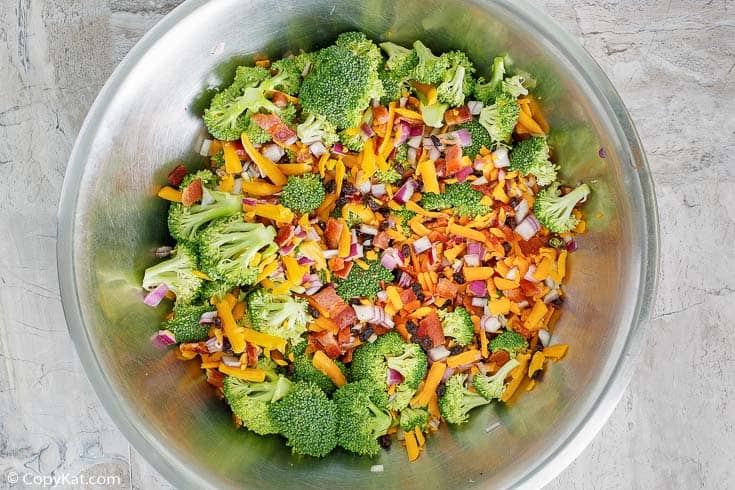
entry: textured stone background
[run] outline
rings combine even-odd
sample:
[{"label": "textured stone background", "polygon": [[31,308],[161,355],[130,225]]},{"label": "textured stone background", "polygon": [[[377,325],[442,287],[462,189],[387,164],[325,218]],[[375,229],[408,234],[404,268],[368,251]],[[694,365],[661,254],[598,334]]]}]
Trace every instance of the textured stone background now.
[{"label": "textured stone background", "polygon": [[[582,42],[613,80],[635,121],[646,148],[656,184],[662,231],[662,276],[647,351],[622,402],[596,439],[548,488],[735,488],[735,333],[735,255],[731,250],[735,237],[735,72],[735,1],[666,1],[540,0],[538,4]],[[67,157],[84,116],[106,78],[141,35],[178,4],[178,0],[0,0],[0,324],[0,487],[5,487],[8,470],[36,474],[105,474],[119,477],[122,488],[168,488],[167,483],[127,444],[100,406],[82,370],[64,323],[58,292],[55,257],[56,209]]]}]

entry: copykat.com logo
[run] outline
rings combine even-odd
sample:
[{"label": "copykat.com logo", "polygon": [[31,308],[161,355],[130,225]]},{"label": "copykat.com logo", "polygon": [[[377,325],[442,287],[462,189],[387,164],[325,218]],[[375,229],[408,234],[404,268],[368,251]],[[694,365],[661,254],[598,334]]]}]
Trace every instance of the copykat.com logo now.
[{"label": "copykat.com logo", "polygon": [[59,473],[52,475],[40,475],[36,474],[19,472],[13,470],[6,472],[6,482],[11,487],[17,485],[27,487],[45,487],[49,488],[71,486],[120,486],[122,483],[120,475],[91,475],[83,474]]}]

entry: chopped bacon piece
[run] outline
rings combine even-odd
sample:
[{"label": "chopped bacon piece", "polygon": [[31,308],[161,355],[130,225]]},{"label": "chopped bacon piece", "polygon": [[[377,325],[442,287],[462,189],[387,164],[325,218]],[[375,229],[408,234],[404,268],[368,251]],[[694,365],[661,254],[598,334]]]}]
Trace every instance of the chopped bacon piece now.
[{"label": "chopped bacon piece", "polygon": [[389,114],[388,109],[384,106],[380,105],[372,107],[373,120],[373,124],[378,125],[383,125],[388,122]]},{"label": "chopped bacon piece", "polygon": [[525,297],[521,289],[522,288],[516,288],[512,289],[503,291],[503,295],[511,301],[514,302],[521,302],[525,300]]},{"label": "chopped bacon piece", "polygon": [[445,175],[450,176],[461,170],[462,166],[462,148],[458,145],[450,145],[445,148],[445,154],[446,168]]},{"label": "chopped bacon piece", "polygon": [[240,140],[236,140],[231,142],[230,142],[234,148],[240,160],[246,162],[251,160],[249,155],[248,154],[245,150]]},{"label": "chopped bacon piece", "polygon": [[458,290],[458,286],[453,282],[444,277],[441,277],[438,282],[436,288],[436,294],[440,297],[444,298],[453,299],[457,294]]},{"label": "chopped bacon piece", "polygon": [[225,376],[224,374],[215,369],[207,369],[206,372],[207,379],[206,380],[209,384],[216,387],[221,388],[223,387],[223,383]]},{"label": "chopped bacon piece", "polygon": [[263,349],[249,341],[246,348],[247,356],[247,367],[255,367],[257,364],[259,356]]},{"label": "chopped bacon piece", "polygon": [[542,289],[539,283],[534,283],[524,279],[521,279],[520,284],[520,288],[525,296],[532,297],[541,293]]},{"label": "chopped bacon piece", "polygon": [[421,320],[417,332],[417,336],[420,337],[429,338],[432,343],[432,348],[444,344],[445,340],[440,320],[436,312],[432,312]]},{"label": "chopped bacon piece", "polygon": [[334,268],[331,273],[336,277],[344,279],[348,276],[353,266],[353,261],[345,261],[338,257],[331,259],[336,262],[341,261],[343,266],[338,269]]},{"label": "chopped bacon piece", "polygon": [[351,332],[349,327],[345,327],[340,329],[337,335],[337,341],[340,345],[344,345],[350,341]]},{"label": "chopped bacon piece", "polygon": [[252,117],[256,124],[269,133],[275,142],[285,146],[295,143],[297,139],[296,133],[289,127],[275,114],[254,114]]},{"label": "chopped bacon piece", "polygon": [[201,199],[203,194],[203,190],[202,183],[201,179],[197,178],[188,185],[184,189],[182,193],[182,203],[185,207],[189,207]]},{"label": "chopped bacon piece", "polygon": [[330,217],[327,222],[326,226],[325,233],[324,233],[327,246],[331,249],[336,249],[339,245],[339,238],[341,233],[342,227],[341,223],[333,217]]},{"label": "chopped bacon piece", "polygon": [[472,115],[467,105],[447,110],[444,115],[445,122],[449,125],[455,125],[462,124],[468,122],[472,120]]},{"label": "chopped bacon piece", "polygon": [[276,236],[275,239],[276,244],[280,247],[283,247],[289,243],[290,243],[294,236],[295,227],[289,224],[280,227]]},{"label": "chopped bacon piece", "polygon": [[533,236],[529,241],[523,240],[519,240],[518,243],[519,246],[524,255],[529,256],[538,254],[539,250],[544,244],[543,240],[538,237]]},{"label": "chopped bacon piece", "polygon": [[380,231],[375,237],[372,242],[374,247],[380,249],[387,249],[389,245],[390,239],[389,235],[384,231]]},{"label": "chopped bacon piece", "polygon": [[399,296],[403,304],[406,305],[418,299],[416,295],[412,289],[408,288],[409,289],[403,289],[400,294]]},{"label": "chopped bacon piece", "polygon": [[324,330],[313,334],[314,338],[318,341],[327,356],[333,359],[337,358],[342,352],[340,347],[334,335],[328,330]]},{"label": "chopped bacon piece", "polygon": [[440,158],[435,161],[435,163],[436,173],[437,177],[445,177],[446,175],[446,162],[444,158]]},{"label": "chopped bacon piece", "polygon": [[289,101],[287,96],[283,93],[278,91],[274,91],[273,93],[272,100],[275,105],[280,108],[284,108],[288,105]]},{"label": "chopped bacon piece", "polygon": [[338,296],[333,287],[327,287],[315,294],[313,298],[320,307],[329,314],[330,319],[336,323],[339,328],[350,326],[355,323],[357,319],[353,308]]},{"label": "chopped bacon piece", "polygon": [[488,362],[495,364],[498,369],[511,359],[508,352],[504,350],[499,350],[489,355]]},{"label": "chopped bacon piece", "polygon": [[177,187],[179,186],[188,172],[187,168],[182,164],[178,165],[168,174],[167,179],[170,184]]}]

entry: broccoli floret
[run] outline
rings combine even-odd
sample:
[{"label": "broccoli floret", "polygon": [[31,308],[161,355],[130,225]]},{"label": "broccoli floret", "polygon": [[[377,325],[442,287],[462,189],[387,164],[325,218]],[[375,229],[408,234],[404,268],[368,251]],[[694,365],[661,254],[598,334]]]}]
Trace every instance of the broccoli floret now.
[{"label": "broccoli floret", "polygon": [[381,354],[386,357],[393,357],[402,355],[404,352],[407,344],[398,333],[394,331],[390,331],[378,337],[378,338],[375,342],[376,347]]},{"label": "broccoli floret", "polygon": [[479,154],[482,147],[489,149],[492,147],[492,140],[486,129],[475,119],[474,119],[456,127],[457,131],[463,129],[468,131],[472,140],[472,145],[467,147],[463,147],[463,155],[467,156],[473,160]]},{"label": "broccoli floret", "polygon": [[282,191],[280,198],[281,204],[290,209],[303,213],[308,213],[319,207],[324,200],[326,195],[324,186],[319,174],[306,174],[299,176],[289,176],[287,182]]},{"label": "broccoli floret", "polygon": [[237,66],[235,76],[233,82],[228,88],[236,92],[250,87],[254,87],[270,77],[270,73],[266,68],[255,66]]},{"label": "broccoli floret", "polygon": [[376,345],[376,342],[363,344],[358,347],[353,353],[353,357],[350,366],[350,372],[352,380],[370,380],[375,386],[385,386],[387,382],[387,364],[385,360],[385,356],[381,351],[378,345]]},{"label": "broccoli floret", "polygon": [[539,191],[534,206],[534,213],[541,223],[554,233],[562,233],[571,230],[576,227],[579,221],[572,213],[574,208],[577,203],[587,198],[590,192],[590,189],[587,184],[583,184],[564,196],[560,196],[559,188],[559,184],[556,182],[547,188]]},{"label": "broccoli floret", "polygon": [[407,431],[413,430],[417,427],[423,431],[426,427],[428,423],[429,415],[428,411],[426,409],[418,408],[405,408],[400,412],[399,424],[402,430]]},{"label": "broccoli floret", "polygon": [[397,386],[395,393],[388,398],[387,409],[399,411],[406,409],[417,390],[408,386],[407,384],[402,383]]},{"label": "broccoli floret", "polygon": [[292,447],[294,453],[322,458],[332,451],[337,444],[337,418],[335,405],[315,383],[298,382],[293,384],[288,394],[282,399],[269,405],[269,414],[279,431],[287,440],[287,444]]},{"label": "broccoli floret", "polygon": [[241,197],[225,192],[207,190],[206,190],[213,201],[207,204],[196,204],[186,207],[179,203],[172,203],[169,209],[168,218],[168,228],[171,235],[179,242],[194,242],[198,231],[212,221],[221,218],[232,216],[242,211]]},{"label": "broccoli floret", "polygon": [[412,218],[416,216],[415,212],[407,209],[404,205],[400,209],[396,210],[392,209],[390,211],[391,214],[397,222],[397,230],[405,236],[407,236],[410,234],[410,227],[409,222]]},{"label": "broccoli floret", "polygon": [[409,388],[416,389],[423,380],[426,374],[427,368],[427,356],[418,344],[410,343],[403,343],[403,351],[400,355],[392,357],[388,357],[387,362],[388,368],[400,372],[404,379],[403,384],[407,385]]},{"label": "broccoli floret", "polygon": [[301,75],[306,71],[307,66],[311,67],[315,53],[311,52],[303,52],[299,54],[292,57],[294,65],[298,70]]},{"label": "broccoli floret", "polygon": [[381,289],[381,281],[389,283],[394,280],[393,273],[375,260],[367,260],[368,269],[363,269],[360,267],[352,267],[347,277],[343,279],[339,278],[335,278],[336,288],[336,293],[345,300],[347,301],[353,298],[375,298],[377,294]]},{"label": "broccoli floret", "polygon": [[154,289],[164,282],[169,290],[176,294],[176,304],[186,304],[192,302],[198,296],[202,283],[202,279],[194,275],[193,271],[197,269],[197,256],[194,248],[184,243],[179,243],[172,252],[170,258],[146,269],[143,276],[142,287],[149,291]]},{"label": "broccoli floret", "polygon": [[271,134],[256,123],[254,119],[248,118],[242,131],[247,134],[249,140],[254,144],[264,144],[270,142],[272,138]]},{"label": "broccoli floret", "polygon": [[402,177],[395,169],[391,167],[386,170],[377,170],[374,175],[377,182],[383,184],[394,184],[400,181]]},{"label": "broccoli floret", "polygon": [[453,338],[460,346],[465,346],[471,343],[474,338],[474,326],[469,313],[464,307],[456,307],[451,313],[444,310],[437,310],[441,320],[442,328],[444,335]]},{"label": "broccoli floret", "polygon": [[198,247],[201,260],[201,267],[211,278],[237,285],[249,285],[255,282],[260,272],[259,264],[253,262],[259,254],[261,259],[274,255],[278,249],[274,241],[276,233],[273,227],[257,223],[244,222],[240,214],[229,218],[221,219],[213,222],[198,235]]},{"label": "broccoli floret", "polygon": [[484,107],[481,111],[479,117],[479,122],[487,131],[493,140],[497,142],[507,142],[509,139],[517,123],[520,112],[520,107],[517,99],[510,94],[502,92],[495,98],[493,103]]},{"label": "broccoli floret", "polygon": [[438,102],[430,105],[426,105],[422,102],[419,103],[422,119],[426,125],[437,128],[441,128],[444,124],[443,120],[445,112],[449,108],[448,104]]},{"label": "broccoli floret", "polygon": [[408,80],[398,76],[393,72],[385,70],[383,67],[379,67],[378,74],[383,90],[383,94],[380,100],[381,104],[386,105],[391,102],[399,100],[402,97],[404,89],[409,89]]},{"label": "broccoli floret", "polygon": [[296,132],[301,142],[307,144],[320,141],[327,145],[333,145],[338,139],[336,131],[333,125],[322,116],[310,114],[303,122],[297,126]]},{"label": "broccoli floret", "polygon": [[307,304],[305,300],[293,297],[289,294],[275,295],[262,288],[257,288],[247,295],[247,319],[250,325],[255,329],[262,332],[288,340],[293,344],[299,343],[301,335],[306,331],[306,325],[310,318],[307,309]]},{"label": "broccoli floret", "polygon": [[293,58],[283,58],[272,63],[271,70],[278,72],[272,79],[265,82],[270,87],[270,90],[278,90],[292,96],[297,94],[301,85],[302,79],[301,74],[302,70]]},{"label": "broccoli floret", "polygon": [[241,91],[235,90],[231,87],[215,95],[209,107],[205,111],[203,118],[208,130],[215,138],[229,141],[239,139],[241,135],[250,125],[250,114],[256,113],[263,109],[269,112],[277,112],[278,107],[265,97],[265,93],[262,88],[255,86],[249,86]]},{"label": "broccoli floret", "polygon": [[269,414],[269,409],[271,405],[286,396],[292,386],[292,382],[284,376],[275,373],[275,368],[270,361],[263,360],[258,362],[258,367],[266,372],[266,376],[264,382],[250,382],[231,376],[224,377],[223,386],[223,393],[232,411],[242,422],[243,426],[256,433],[262,435],[279,433],[279,429]]},{"label": "broccoli floret", "polygon": [[502,333],[490,341],[489,346],[492,352],[495,352],[501,350],[508,352],[511,357],[515,357],[518,353],[527,349],[528,347],[528,342],[522,335],[517,332],[509,330]]},{"label": "broccoli floret", "polygon": [[439,194],[427,192],[422,194],[422,197],[420,203],[421,207],[427,210],[432,211],[438,211],[446,209],[451,207],[451,204],[448,200],[445,194]]},{"label": "broccoli floret", "polygon": [[[328,395],[332,394],[336,388],[332,380],[313,365],[312,356],[308,356],[304,353],[308,342],[300,342],[292,351],[294,355],[294,359],[293,363],[294,369],[293,376],[295,380],[299,381],[312,382],[318,386]],[[335,363],[339,367],[343,374],[347,374],[346,366],[336,359]]]},{"label": "broccoli floret", "polygon": [[491,402],[478,394],[470,391],[465,387],[466,374],[455,374],[445,383],[445,391],[439,400],[439,406],[441,415],[448,423],[455,424],[459,424],[466,423],[469,419],[468,414],[471,409],[490,403]]},{"label": "broccoli floret", "polygon": [[346,148],[351,151],[356,152],[361,152],[364,146],[364,140],[361,133],[359,129],[351,128],[341,131],[338,136],[340,143]]},{"label": "broccoli floret", "polygon": [[450,51],[441,56],[446,59],[448,68],[444,75],[442,82],[437,86],[437,96],[439,101],[447,104],[451,107],[455,107],[463,105],[466,97],[471,94],[474,85],[474,81],[472,77],[475,71],[474,65],[469,59],[466,54],[460,51]]},{"label": "broccoli floret", "polygon": [[394,160],[397,163],[402,164],[408,161],[408,153],[409,149],[409,145],[404,143],[397,148],[395,153]]},{"label": "broccoli floret", "polygon": [[392,423],[391,415],[382,404],[380,398],[372,394],[377,391],[368,379],[345,384],[334,393],[334,401],[337,411],[338,427],[337,432],[338,444],[346,450],[365,456],[374,456],[381,450],[377,438],[387,433]]},{"label": "broccoli floret", "polygon": [[528,91],[524,84],[524,80],[520,75],[516,75],[511,77],[504,80],[501,85],[503,92],[508,93],[517,98],[522,95],[527,95]]},{"label": "broccoli floret", "polygon": [[505,73],[505,57],[494,57],[491,79],[486,82],[484,78],[480,78],[474,87],[474,94],[475,98],[484,104],[489,105],[493,103],[495,99],[502,89],[502,83]]},{"label": "broccoli floret", "polygon": [[388,58],[385,65],[388,71],[392,72],[397,77],[403,79],[408,79],[413,75],[413,71],[416,67],[419,61],[416,51],[396,44],[391,42],[384,42],[379,45],[388,56]]},{"label": "broccoli floret", "polygon": [[500,399],[505,389],[505,378],[520,364],[516,359],[512,359],[507,362],[492,376],[486,376],[479,374],[473,376],[472,383],[478,393],[487,400]]},{"label": "broccoli floret", "polygon": [[211,165],[215,168],[220,168],[224,166],[225,165],[224,152],[223,150],[219,150],[216,154],[211,157]]},{"label": "broccoli floret", "polygon": [[201,297],[207,301],[214,297],[219,301],[236,286],[221,280],[214,280],[212,281],[204,281],[201,291]]},{"label": "broccoli floret", "polygon": [[384,61],[378,46],[363,33],[358,31],[351,31],[340,34],[335,41],[335,45],[349,49],[354,55],[365,59],[369,61],[373,69],[377,69]]},{"label": "broccoli floret", "polygon": [[428,47],[424,45],[421,41],[417,40],[413,45],[417,58],[417,63],[413,71],[413,78],[422,83],[434,85],[442,81],[449,66],[449,60],[445,57],[439,56],[435,56]]},{"label": "broccoli floret", "polygon": [[197,342],[202,341],[207,339],[210,325],[199,323],[202,314],[206,312],[213,311],[214,307],[208,304],[198,304],[194,305],[178,304],[174,306],[174,317],[161,323],[161,330],[168,330],[173,334],[176,341],[182,343]]},{"label": "broccoli floret", "polygon": [[520,171],[524,176],[530,174],[534,175],[539,186],[544,186],[549,184],[556,180],[557,172],[557,167],[549,161],[549,148],[545,137],[533,137],[532,138],[518,142],[511,151],[509,156],[510,162],[510,169]]},{"label": "broccoli floret", "polygon": [[216,185],[218,180],[216,175],[209,170],[203,169],[205,170],[199,170],[193,173],[188,174],[181,180],[180,188],[183,189],[196,179],[200,179],[203,186],[208,188],[212,188]]},{"label": "broccoli floret", "polygon": [[378,63],[370,49],[361,48],[346,42],[342,45],[334,45],[321,50],[315,58],[312,69],[304,80],[299,94],[303,110],[308,113],[322,115],[339,130],[354,127],[360,124],[362,113],[368,106],[371,99],[382,97],[382,86],[378,74]]},{"label": "broccoli floret", "polygon": [[467,182],[457,183],[447,184],[444,189],[444,197],[453,209],[454,213],[460,216],[467,216],[472,217],[484,215],[492,212],[492,208],[480,203],[483,197],[482,193],[476,190]]}]

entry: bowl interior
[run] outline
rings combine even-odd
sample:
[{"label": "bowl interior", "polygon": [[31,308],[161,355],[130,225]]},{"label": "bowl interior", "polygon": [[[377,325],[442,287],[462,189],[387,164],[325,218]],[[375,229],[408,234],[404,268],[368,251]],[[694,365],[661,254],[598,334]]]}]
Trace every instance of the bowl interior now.
[{"label": "bowl interior", "polygon": [[[59,261],[65,309],[85,367],[108,410],[140,451],[174,482],[183,486],[270,487],[292,483],[317,487],[367,486],[436,487],[464,486],[472,482],[500,487],[534,478],[550,479],[557,472],[547,464],[569,446],[603,405],[617,402],[610,392],[651,295],[655,265],[655,215],[643,157],[622,105],[594,64],[540,15],[519,2],[407,0],[399,4],[382,0],[336,2],[241,0],[187,1],[148,35],[114,74],[90,114],[73,155],[62,201]],[[214,395],[195,362],[178,362],[172,352],[154,348],[148,340],[166,311],[143,305],[140,284],[143,270],[156,261],[151,250],[170,241],[166,229],[166,203],[156,197],[157,188],[176,161],[195,169],[205,162],[196,152],[206,134],[199,117],[214,88],[230,80],[238,63],[250,62],[261,53],[277,58],[288,51],[309,50],[328,43],[337,33],[355,28],[376,39],[407,43],[419,38],[436,51],[461,48],[469,53],[484,74],[495,55],[508,52],[517,64],[537,77],[537,94],[552,128],[550,136],[565,182],[588,181],[594,190],[586,209],[590,231],[579,238],[579,250],[570,256],[568,294],[554,339],[571,344],[566,360],[550,365],[537,389],[505,407],[493,406],[476,411],[468,425],[434,434],[419,462],[410,465],[400,444],[370,461],[338,451],[323,460],[295,458],[279,439],[234,430],[227,408]],[[369,473],[373,464],[384,464],[383,473]],[[497,421],[501,424],[489,434],[484,429]]]}]

